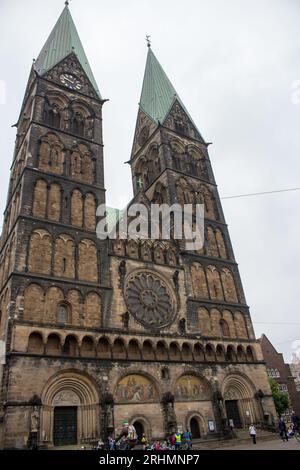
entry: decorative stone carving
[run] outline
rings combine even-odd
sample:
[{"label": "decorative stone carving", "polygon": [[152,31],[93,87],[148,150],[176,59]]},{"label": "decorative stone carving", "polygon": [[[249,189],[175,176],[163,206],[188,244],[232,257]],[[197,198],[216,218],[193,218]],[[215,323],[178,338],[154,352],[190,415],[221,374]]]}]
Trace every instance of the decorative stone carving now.
[{"label": "decorative stone carving", "polygon": [[80,401],[78,396],[71,390],[64,390],[55,395],[53,402],[53,405],[65,406],[63,405],[69,406],[80,405]]},{"label": "decorative stone carving", "polygon": [[39,407],[35,405],[32,413],[31,416],[31,433],[34,433],[38,432],[39,428],[40,418]]},{"label": "decorative stone carving", "polygon": [[174,406],[174,395],[169,392],[168,392],[166,393],[165,393],[162,399],[163,410],[164,414],[165,428],[168,435],[170,435],[177,431],[177,421]]},{"label": "decorative stone carving", "polygon": [[76,57],[75,54],[70,54],[66,59],[61,62],[56,66],[49,71],[45,76],[48,80],[52,80],[60,84],[61,84],[60,79],[61,74],[66,73],[71,73],[76,76],[81,80],[82,86],[80,90],[81,93],[97,98],[98,97],[96,93],[91,85],[89,80],[86,75]]},{"label": "decorative stone carving", "polygon": [[233,400],[238,399],[240,398],[234,389],[229,389],[225,392],[224,397],[224,399],[227,400]]},{"label": "decorative stone carving", "polygon": [[149,327],[162,327],[170,324],[173,319],[174,313],[174,302],[172,298],[170,290],[165,282],[155,274],[146,272],[141,272],[130,277],[127,281],[125,288],[125,299],[129,312],[142,324]]},{"label": "decorative stone carving", "polygon": [[107,388],[104,394],[102,401],[103,423],[103,435],[104,439],[107,439],[109,435],[113,434],[114,426],[114,399],[112,394],[108,392]]}]

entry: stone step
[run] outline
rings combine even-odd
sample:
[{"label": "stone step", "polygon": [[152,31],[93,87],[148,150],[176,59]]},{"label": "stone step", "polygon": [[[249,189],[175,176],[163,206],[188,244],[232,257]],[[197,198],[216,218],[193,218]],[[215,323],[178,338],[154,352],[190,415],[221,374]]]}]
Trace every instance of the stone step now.
[{"label": "stone step", "polygon": [[[239,438],[235,438],[228,440],[209,441],[205,442],[205,441],[199,442],[194,444],[193,449],[214,449],[222,447],[233,447],[251,442],[251,439],[248,432],[248,434],[244,436]],[[265,432],[263,433],[257,433],[257,442],[274,440],[278,439],[278,434]]]}]

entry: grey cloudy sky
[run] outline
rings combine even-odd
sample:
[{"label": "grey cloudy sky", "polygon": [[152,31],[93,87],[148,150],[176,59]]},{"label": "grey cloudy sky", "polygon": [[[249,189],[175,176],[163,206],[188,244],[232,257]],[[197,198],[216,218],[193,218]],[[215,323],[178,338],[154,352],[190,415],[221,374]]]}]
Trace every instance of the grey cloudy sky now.
[{"label": "grey cloudy sky", "polygon": [[[144,36],[151,33],[153,50],[206,140],[214,143],[210,147],[210,155],[221,197],[225,196],[299,186],[300,154],[299,130],[300,104],[292,103],[292,86],[300,77],[300,43],[299,38],[300,2],[295,0],[153,0],[71,0],[70,9],[102,95],[110,100],[104,107],[105,176],[108,205],[121,208],[132,196],[129,166],[123,164],[130,154],[147,50]],[[223,206],[257,336],[264,332],[288,361],[291,354],[291,342],[300,338],[299,301],[300,231],[299,211],[300,191],[271,195],[223,200]],[[9,127],[16,122],[30,69],[32,58],[36,57],[64,6],[63,0],[40,1],[36,0],[0,0],[0,78],[6,87],[5,101],[0,105],[1,172],[0,210],[4,210],[16,129]]]}]

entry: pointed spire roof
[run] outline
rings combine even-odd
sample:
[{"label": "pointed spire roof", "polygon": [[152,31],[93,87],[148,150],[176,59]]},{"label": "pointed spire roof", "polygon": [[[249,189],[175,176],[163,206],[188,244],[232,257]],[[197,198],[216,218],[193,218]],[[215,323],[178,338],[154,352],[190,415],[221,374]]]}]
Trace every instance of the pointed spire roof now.
[{"label": "pointed spire roof", "polygon": [[141,96],[139,104],[141,110],[156,123],[163,123],[176,100],[179,102],[186,113],[197,130],[199,132],[196,126],[165,72],[153,52],[149,44],[148,45],[148,51],[143,83]]},{"label": "pointed spire roof", "polygon": [[73,53],[77,56],[77,58],[100,99],[101,97],[98,87],[89,64],[70,12],[68,7],[68,3],[66,0],[64,9],[50,34],[37,59],[35,62],[34,67],[37,73],[42,76],[70,54]]}]

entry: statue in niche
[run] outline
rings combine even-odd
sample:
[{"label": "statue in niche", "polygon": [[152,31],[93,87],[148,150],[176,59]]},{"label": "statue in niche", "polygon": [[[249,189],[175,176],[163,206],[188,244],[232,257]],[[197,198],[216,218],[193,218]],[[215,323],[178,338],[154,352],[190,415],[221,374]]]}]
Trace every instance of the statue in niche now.
[{"label": "statue in niche", "polygon": [[108,406],[107,404],[106,417],[106,427],[109,429],[114,427],[113,424],[113,404],[109,404]]},{"label": "statue in niche", "polygon": [[103,405],[103,429],[104,439],[107,439],[109,435],[112,435],[114,428],[114,402],[113,395],[109,392],[107,387],[105,390],[102,403]]},{"label": "statue in niche", "polygon": [[174,396],[169,392],[167,392],[163,397],[162,402],[164,411],[165,423],[166,430],[168,435],[170,435],[177,431],[177,423],[176,416],[174,408]]},{"label": "statue in niche", "polygon": [[167,413],[168,423],[176,421],[175,413],[174,409],[174,405],[171,401],[167,402]]},{"label": "statue in niche", "polygon": [[33,411],[31,414],[31,433],[37,433],[39,429],[39,419],[40,421],[39,412],[39,408],[38,406],[34,406]]}]

